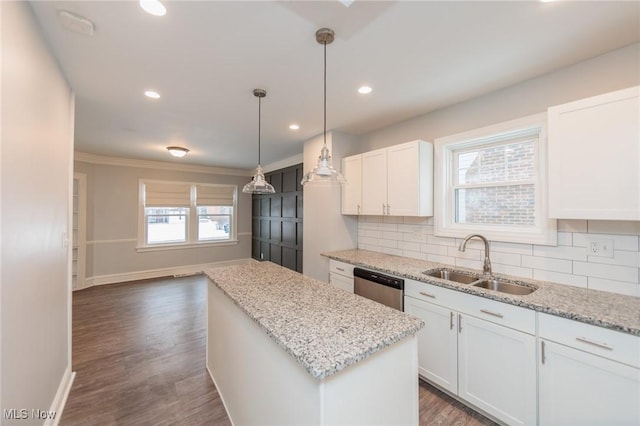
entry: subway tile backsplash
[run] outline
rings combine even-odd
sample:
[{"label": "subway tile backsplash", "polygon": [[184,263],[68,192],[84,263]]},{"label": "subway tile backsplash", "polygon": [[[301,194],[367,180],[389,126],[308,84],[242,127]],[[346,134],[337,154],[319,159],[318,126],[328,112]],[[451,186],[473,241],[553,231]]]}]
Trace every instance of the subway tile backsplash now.
[{"label": "subway tile backsplash", "polygon": [[[571,220],[558,220],[558,246],[496,242],[490,242],[493,271],[516,276],[640,297],[640,222],[622,222]],[[363,249],[482,270],[483,244],[476,240],[470,240],[465,252],[457,251],[461,238],[436,237],[433,233],[433,218],[376,216],[360,216],[358,223],[358,248]],[[587,255],[588,238],[595,238],[613,241],[613,257],[602,257]]]}]

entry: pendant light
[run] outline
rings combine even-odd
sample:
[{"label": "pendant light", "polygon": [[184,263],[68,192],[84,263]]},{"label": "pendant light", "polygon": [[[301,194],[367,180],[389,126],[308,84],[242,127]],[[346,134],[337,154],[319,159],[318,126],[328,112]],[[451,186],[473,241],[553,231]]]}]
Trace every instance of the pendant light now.
[{"label": "pendant light", "polygon": [[301,182],[302,185],[319,183],[324,184],[343,184],[347,181],[342,174],[333,168],[331,158],[326,140],[327,133],[326,116],[326,79],[326,46],[334,41],[334,31],[328,28],[322,28],[316,31],[316,38],[317,42],[323,45],[324,49],[324,123],[323,132],[324,140],[320,155],[316,167],[311,171],[305,174]]},{"label": "pendant light", "polygon": [[261,131],[261,99],[266,96],[266,91],[263,89],[254,89],[253,93],[258,99],[259,108],[258,109],[258,165],[255,174],[252,178],[251,182],[247,183],[243,188],[243,193],[260,194],[271,194],[275,193],[274,187],[266,181],[260,162],[260,153]]}]

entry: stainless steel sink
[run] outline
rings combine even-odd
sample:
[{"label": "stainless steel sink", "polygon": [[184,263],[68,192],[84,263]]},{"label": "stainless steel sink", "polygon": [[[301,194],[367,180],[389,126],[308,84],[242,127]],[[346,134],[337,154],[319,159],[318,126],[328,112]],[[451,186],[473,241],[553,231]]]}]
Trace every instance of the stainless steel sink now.
[{"label": "stainless steel sink", "polygon": [[423,272],[423,274],[433,277],[456,282],[464,284],[470,284],[478,280],[481,277],[478,275],[474,275],[468,274],[452,271],[445,269],[435,269],[437,270],[427,271]]},{"label": "stainless steel sink", "polygon": [[478,287],[496,291],[509,294],[518,295],[526,295],[531,293],[537,289],[521,285],[506,282],[494,279],[486,279],[473,284],[474,287]]}]

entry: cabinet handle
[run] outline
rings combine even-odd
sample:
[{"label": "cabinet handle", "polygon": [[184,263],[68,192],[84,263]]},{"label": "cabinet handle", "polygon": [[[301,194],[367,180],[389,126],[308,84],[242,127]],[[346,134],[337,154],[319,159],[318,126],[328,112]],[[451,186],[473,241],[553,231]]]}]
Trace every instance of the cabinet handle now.
[{"label": "cabinet handle", "polygon": [[357,206],[357,213],[360,214],[361,212],[361,207],[359,203]]},{"label": "cabinet handle", "polygon": [[462,329],[462,317],[459,313],[458,318],[458,332],[461,333]]},{"label": "cabinet handle", "polygon": [[543,339],[541,342],[541,364],[544,365],[545,363],[546,358],[545,351],[545,342]]},{"label": "cabinet handle", "polygon": [[432,294],[424,292],[420,291],[422,292],[419,292],[419,294],[432,298],[436,299],[436,296]]},{"label": "cabinet handle", "polygon": [[345,269],[340,267],[336,267],[336,270],[344,272],[345,270]]},{"label": "cabinet handle", "polygon": [[605,343],[596,342],[584,337],[576,337],[576,340],[585,343],[598,347],[609,350],[613,350],[613,347],[612,347]]},{"label": "cabinet handle", "polygon": [[386,205],[387,215],[390,215],[390,205],[388,204]]},{"label": "cabinet handle", "polygon": [[384,202],[382,205],[382,211],[383,215],[386,215],[386,212],[385,207],[386,209],[386,205]]},{"label": "cabinet handle", "polygon": [[454,326],[454,320],[453,322],[454,317],[454,313],[452,312],[450,312],[450,330],[453,330]]},{"label": "cabinet handle", "polygon": [[499,313],[494,312],[484,309],[480,309],[480,312],[490,315],[500,318],[503,318],[503,315]]}]

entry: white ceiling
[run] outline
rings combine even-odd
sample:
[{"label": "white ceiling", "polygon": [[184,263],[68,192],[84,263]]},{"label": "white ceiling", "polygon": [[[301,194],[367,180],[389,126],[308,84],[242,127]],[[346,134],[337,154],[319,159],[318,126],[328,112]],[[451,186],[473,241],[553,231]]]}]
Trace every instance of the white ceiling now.
[{"label": "white ceiling", "polygon": [[[210,166],[252,168],[257,164],[258,101],[251,92],[255,87],[268,90],[262,102],[262,164],[268,164],[302,152],[302,142],[322,132],[322,81],[323,47],[315,41],[315,30],[327,26],[336,32],[336,41],[327,47],[328,89],[328,128],[355,134],[364,133],[526,80],[604,53],[640,41],[640,2],[543,2],[533,1],[493,2],[423,1],[368,2],[356,0],[349,8],[337,1],[225,2],[215,1],[165,1],[167,15],[158,18],[143,12],[136,1],[56,1],[30,2],[41,27],[76,94],[76,150],[94,154],[164,161],[170,160],[165,146],[180,145],[192,150],[186,158],[173,161]],[[55,11],[66,10],[85,17],[95,23],[95,34],[91,37],[64,29]],[[142,96],[149,87],[161,92],[162,98],[154,101]],[[374,92],[365,96],[356,91],[361,84],[372,85]],[[301,126],[297,132],[287,129],[293,121]]]}]

